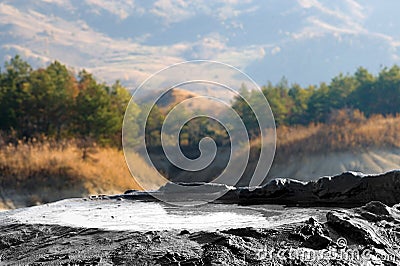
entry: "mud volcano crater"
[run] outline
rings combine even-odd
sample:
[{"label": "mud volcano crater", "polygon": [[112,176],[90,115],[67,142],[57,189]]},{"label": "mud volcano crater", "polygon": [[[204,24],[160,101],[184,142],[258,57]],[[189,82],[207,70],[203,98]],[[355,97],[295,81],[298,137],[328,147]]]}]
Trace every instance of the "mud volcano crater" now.
[{"label": "mud volcano crater", "polygon": [[400,199],[399,170],[377,175],[366,175],[350,172],[309,182],[301,182],[289,179],[275,179],[258,188],[214,186],[214,190],[227,190],[223,197],[214,202],[199,206],[188,206],[180,207],[157,201],[151,194],[156,193],[171,193],[167,186],[155,191],[128,191],[124,194],[70,199],[44,205],[1,212],[0,249],[1,261],[6,265],[153,265],[371,265],[399,265],[400,261]]}]

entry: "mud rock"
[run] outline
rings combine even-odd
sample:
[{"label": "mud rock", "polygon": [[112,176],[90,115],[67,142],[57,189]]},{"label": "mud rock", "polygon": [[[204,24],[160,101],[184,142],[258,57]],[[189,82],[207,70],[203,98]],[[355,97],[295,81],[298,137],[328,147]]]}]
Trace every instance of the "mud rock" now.
[{"label": "mud rock", "polygon": [[362,207],[351,210],[342,210],[332,211],[327,213],[327,224],[339,232],[360,244],[365,245],[372,245],[378,248],[391,248],[396,245],[391,238],[400,228],[399,223],[400,225],[399,213],[396,208],[391,208],[380,202],[375,201],[369,203]]},{"label": "mud rock", "polygon": [[395,219],[396,215],[395,214],[395,210],[391,211],[389,207],[382,203],[378,201],[373,201],[358,209],[356,209],[357,214],[358,213],[367,220],[373,222],[378,222],[384,220],[389,222],[393,222]]},{"label": "mud rock", "polygon": [[305,225],[301,228],[300,233],[306,236],[319,235],[327,235],[329,234],[327,230],[324,228],[323,224],[320,223],[312,217],[307,221],[306,221]]},{"label": "mud rock", "polygon": [[332,243],[332,239],[329,237],[329,233],[325,226],[317,221],[311,217],[300,229],[300,230],[291,234],[291,239],[297,239],[303,242],[302,246],[309,248],[318,250],[325,249]]},{"label": "mud rock", "polygon": [[197,182],[189,183],[177,183],[177,184],[169,182],[163,186],[158,190],[158,192],[169,193],[217,193],[224,192],[230,190],[235,188],[225,185],[226,184],[210,183]]},{"label": "mud rock", "polygon": [[329,225],[336,229],[340,232],[363,245],[371,244],[377,247],[384,247],[385,244],[381,241],[379,236],[376,235],[374,228],[370,226],[367,221],[363,219],[359,216],[354,214],[347,211],[336,211],[327,213],[327,221]]},{"label": "mud rock", "polygon": [[324,235],[320,235],[316,234],[318,235],[313,235],[309,236],[303,244],[304,247],[310,248],[316,250],[320,250],[325,249],[332,243],[332,239],[329,237]]},{"label": "mud rock", "polygon": [[[381,174],[373,175],[367,175],[357,172],[347,172],[331,177],[323,177],[314,181],[305,182],[287,178],[277,178],[272,180],[263,186],[255,187],[233,187],[222,184],[197,182],[195,183],[168,183],[158,190],[145,192],[141,191],[129,190],[125,194],[106,197],[106,198],[115,199],[119,198],[136,200],[155,201],[159,199],[174,200],[200,200],[209,198],[212,199],[217,198],[214,202],[227,203],[235,203],[244,205],[259,204],[277,204],[301,206],[329,206],[360,207],[372,201],[379,201],[386,205],[392,206],[400,202],[400,171],[397,170]],[[213,196],[219,194],[218,198]]]},{"label": "mud rock", "polygon": [[227,247],[220,245],[207,244],[202,248],[204,249],[203,258],[204,265],[208,265],[212,266],[217,265],[244,265],[244,263],[240,263],[235,257],[232,253]]},{"label": "mud rock", "polygon": [[175,252],[171,252],[167,251],[164,255],[159,258],[155,260],[161,265],[172,265],[181,266],[185,265],[186,266],[190,266],[203,265],[202,263],[202,259],[200,258],[191,258],[181,254]]},{"label": "mud rock", "polygon": [[310,206],[340,206],[355,207],[364,205],[371,201],[378,201],[391,206],[400,202],[400,171],[393,171],[377,175],[366,175],[356,172],[346,172],[342,174],[330,177],[323,177],[315,181],[304,182],[291,179],[276,178],[263,186],[254,188],[237,188],[237,191],[229,191],[227,195],[235,193],[237,196],[237,202],[243,204],[258,204],[262,203],[273,204],[301,205]]}]

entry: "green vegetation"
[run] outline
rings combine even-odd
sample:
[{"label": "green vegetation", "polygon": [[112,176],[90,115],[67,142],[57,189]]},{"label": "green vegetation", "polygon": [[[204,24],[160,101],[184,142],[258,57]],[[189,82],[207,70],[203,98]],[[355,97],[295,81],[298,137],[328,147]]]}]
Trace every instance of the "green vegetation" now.
[{"label": "green vegetation", "polygon": [[52,139],[57,140],[74,138],[79,140],[83,151],[83,157],[86,158],[88,149],[95,143],[103,144],[118,145],[124,111],[126,105],[130,98],[130,93],[117,82],[110,87],[105,84],[98,83],[93,76],[84,70],[79,73],[77,77],[63,65],[56,61],[47,67],[34,70],[18,56],[5,63],[4,71],[0,73],[0,129],[3,133],[2,138],[5,143],[16,143],[19,139],[28,142],[33,140]]},{"label": "green vegetation", "polygon": [[[63,197],[84,195],[90,193],[117,193],[129,188],[142,189],[130,177],[121,149],[121,129],[126,107],[132,95],[118,81],[111,85],[97,82],[91,74],[84,70],[77,75],[56,61],[44,68],[34,69],[17,55],[6,63],[0,74],[0,197],[6,198],[16,194],[27,195],[23,202],[8,205],[19,206],[55,200]],[[270,83],[262,87],[262,91],[268,100],[276,119],[278,140],[276,161],[285,160],[292,154],[309,154],[372,147],[399,147],[400,139],[399,117],[400,109],[400,67],[384,68],[376,77],[363,68],[359,68],[353,75],[339,75],[330,82],[304,88],[297,84],[290,85],[285,78],[275,86]],[[153,107],[149,117],[145,119],[142,106],[132,104],[126,118],[133,121],[127,135],[133,145],[138,138],[139,126],[146,122],[146,142],[149,149],[159,158],[161,129],[167,112],[173,106]],[[193,147],[197,147],[200,139],[210,135],[219,147],[229,145],[229,137],[225,129],[216,120],[200,117],[183,125],[180,135],[180,142],[187,154],[193,154]],[[242,118],[245,123],[252,141],[252,151],[250,155],[250,164],[257,161],[259,150],[259,132],[257,120],[248,104],[238,97],[233,100],[232,105]],[[256,94],[243,87],[240,92],[249,96],[252,108],[260,108]],[[143,177],[148,177],[147,170],[143,170]],[[146,182],[153,183],[150,178]]]},{"label": "green vegetation", "polygon": [[[275,86],[270,83],[262,88],[263,93],[268,100],[278,126],[308,125],[311,123],[330,123],[339,110],[348,110],[347,113],[351,113],[356,110],[362,113],[367,117],[375,114],[388,115],[394,115],[400,112],[400,68],[396,65],[391,68],[384,68],[376,77],[361,67],[352,75],[345,75],[341,74],[333,78],[329,84],[322,83],[318,86],[310,86],[303,88],[297,84],[289,86],[287,81],[284,79]],[[233,106],[247,123],[250,133],[257,127],[255,119],[247,104],[245,104],[241,98],[236,98],[233,104]],[[242,89],[246,93],[250,94],[252,108],[257,108],[257,99],[251,97],[256,94]]]},{"label": "green vegetation", "polygon": [[[131,95],[118,81],[110,86],[104,83],[98,83],[91,74],[84,70],[75,75],[63,65],[56,61],[45,68],[34,69],[19,57],[15,55],[5,66],[0,75],[0,123],[1,139],[4,144],[16,143],[20,140],[27,142],[44,139],[58,141],[73,138],[82,151],[82,158],[87,158],[94,145],[121,147],[121,131],[123,116]],[[364,116],[368,118],[377,114],[385,116],[400,113],[400,67],[394,66],[390,68],[384,68],[376,77],[361,67],[352,75],[340,74],[332,79],[330,83],[322,83],[318,86],[309,86],[304,88],[297,84],[290,85],[284,77],[276,86],[269,83],[262,87],[262,92],[268,100],[275,117],[277,126],[304,126],[321,123],[328,124],[335,122],[339,113],[352,121]],[[185,146],[196,146],[202,137],[212,136],[220,147],[229,144],[227,133],[222,126],[212,119],[197,118],[184,125],[180,137],[181,144]],[[160,131],[167,111],[154,106],[146,122],[141,112],[139,106],[132,105],[128,118],[135,122],[129,133],[133,143],[137,139],[138,125],[146,123],[146,141],[149,147],[160,147]],[[236,97],[231,105],[243,118],[251,138],[256,139],[259,134],[258,123],[250,107],[241,97]],[[240,94],[249,96],[252,108],[258,109],[256,94],[243,87]]]}]

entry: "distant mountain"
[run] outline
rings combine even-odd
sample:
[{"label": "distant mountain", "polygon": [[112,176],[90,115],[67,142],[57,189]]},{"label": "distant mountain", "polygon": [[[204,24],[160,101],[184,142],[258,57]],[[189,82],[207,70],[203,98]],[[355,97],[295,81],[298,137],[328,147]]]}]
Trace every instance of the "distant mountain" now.
[{"label": "distant mountain", "polygon": [[185,100],[200,96],[200,95],[189,91],[177,88],[173,88],[175,89],[170,90],[165,94],[160,99],[157,104],[160,108],[165,109],[169,109],[180,103]]},{"label": "distant mountain", "polygon": [[[216,114],[222,111],[219,105],[216,105],[212,99],[206,97],[202,97],[202,95],[198,93],[192,92],[191,91],[179,88],[175,88],[170,90],[161,96],[157,102],[157,106],[159,107],[162,112],[166,113],[178,104],[182,103],[185,109],[189,111],[214,110],[212,111]],[[144,98],[141,102],[147,102],[148,99]]]},{"label": "distant mountain", "polygon": [[216,1],[140,0],[135,1],[127,0],[114,1],[100,0],[40,0],[36,1],[14,0],[3,0],[0,4],[0,59],[5,60],[18,53],[35,66],[42,66],[53,60],[58,60],[76,70],[86,68],[102,80],[109,82],[119,79],[124,85],[134,88],[153,73],[171,64],[191,59],[210,59],[225,62],[245,71],[261,85],[270,80],[276,84],[284,75],[291,81],[305,85],[328,81],[340,72],[353,72],[359,66],[363,66],[373,72],[379,71],[381,67],[400,62],[400,21],[397,11],[400,7],[400,1],[365,1],[357,0],[322,1],[312,0],[282,1],[277,0],[257,1],[253,0],[243,1],[221,0]]}]

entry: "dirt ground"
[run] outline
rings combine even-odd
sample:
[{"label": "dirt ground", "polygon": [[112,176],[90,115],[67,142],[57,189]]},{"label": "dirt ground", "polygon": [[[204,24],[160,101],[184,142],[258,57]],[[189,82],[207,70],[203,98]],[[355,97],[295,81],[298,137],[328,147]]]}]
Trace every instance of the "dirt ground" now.
[{"label": "dirt ground", "polygon": [[[285,239],[287,245],[288,233],[300,225],[295,225],[282,229],[271,229],[267,230],[247,228],[215,232],[163,231],[136,232],[126,231],[105,231],[97,229],[88,229],[67,227],[52,225],[21,225],[0,226],[0,243],[1,265],[150,265],[265,265],[266,258],[262,253],[267,251],[267,247],[275,247]],[[297,247],[301,245],[301,241],[291,240],[290,245]]]},{"label": "dirt ground", "polygon": [[[128,231],[110,231],[97,229],[77,228],[54,225],[26,224],[5,225],[0,227],[0,265],[178,265],[182,266],[187,265],[399,265],[400,257],[388,257],[387,249],[381,247],[377,249],[360,239],[354,242],[344,243],[335,229],[311,218],[307,221],[268,229],[241,228],[210,232],[206,231],[191,232],[186,230],[179,231],[173,230],[140,232]],[[366,250],[370,252],[368,258],[362,257]]]}]

